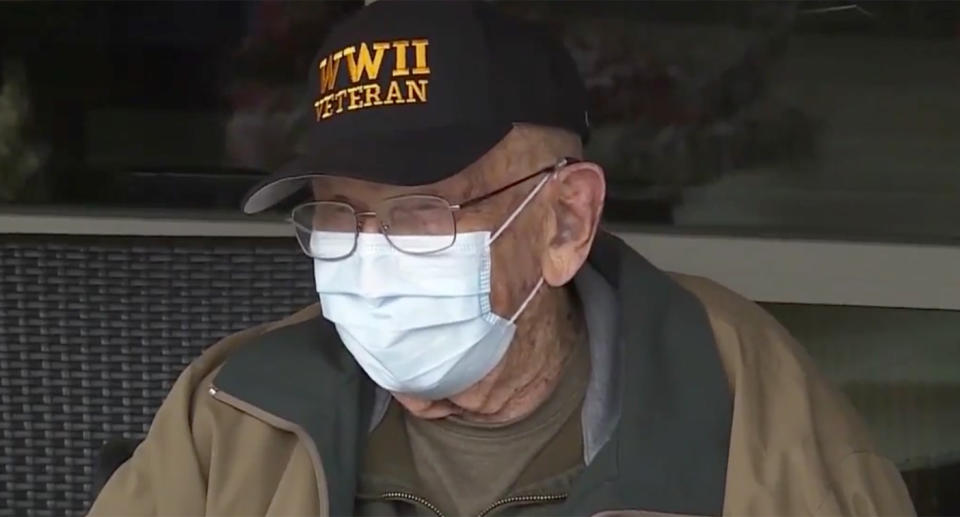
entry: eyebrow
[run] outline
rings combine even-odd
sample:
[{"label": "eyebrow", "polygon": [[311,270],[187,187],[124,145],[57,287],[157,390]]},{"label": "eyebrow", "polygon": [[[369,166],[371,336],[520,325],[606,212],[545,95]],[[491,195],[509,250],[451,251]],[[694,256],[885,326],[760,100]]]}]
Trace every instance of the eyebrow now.
[{"label": "eyebrow", "polygon": [[[367,208],[365,203],[360,202],[356,199],[342,194],[333,194],[326,196],[321,196],[323,199],[315,199],[318,200],[333,201],[342,202],[351,205],[356,209]],[[450,198],[441,193],[434,188],[425,188],[423,189],[418,189],[396,195],[398,196],[415,195],[430,195],[439,197],[450,200]],[[385,196],[376,199],[374,203],[387,199],[397,196]]]},{"label": "eyebrow", "polygon": [[344,195],[340,194],[335,194],[325,193],[319,195],[315,193],[312,197],[312,201],[319,201],[338,202],[345,203],[352,206],[356,207],[357,203],[356,200]]},{"label": "eyebrow", "polygon": [[348,197],[341,194],[335,194],[327,200],[342,202],[352,205],[355,200],[353,200]]}]

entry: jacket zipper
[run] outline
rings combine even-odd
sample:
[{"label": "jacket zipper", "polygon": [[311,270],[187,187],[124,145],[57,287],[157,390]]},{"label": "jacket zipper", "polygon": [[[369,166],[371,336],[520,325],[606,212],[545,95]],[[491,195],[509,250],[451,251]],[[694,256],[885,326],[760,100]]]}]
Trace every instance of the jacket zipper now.
[{"label": "jacket zipper", "polygon": [[[565,494],[552,494],[550,495],[540,495],[514,496],[500,499],[496,501],[481,512],[477,517],[485,517],[495,510],[505,505],[516,503],[540,503],[564,500],[568,496]],[[398,499],[413,502],[422,505],[431,511],[438,517],[446,517],[434,504],[421,497],[405,492],[394,491],[381,494],[381,499]]]},{"label": "jacket zipper", "polygon": [[420,504],[430,510],[438,517],[445,517],[445,515],[434,505],[425,499],[415,495],[403,492],[393,491],[381,494],[381,499],[397,499],[404,500]]},{"label": "jacket zipper", "polygon": [[[301,426],[272,414],[229,394],[210,384],[208,390],[209,395],[216,400],[257,418],[275,427],[295,434],[307,450],[315,470],[318,495],[326,492],[325,475],[317,448],[312,438]],[[329,498],[320,498],[320,514],[325,515],[329,513]]]},{"label": "jacket zipper", "polygon": [[496,509],[507,504],[520,503],[541,503],[565,500],[568,494],[551,494],[549,495],[538,495],[514,496],[500,499],[489,506],[482,512],[477,517],[484,517]]}]

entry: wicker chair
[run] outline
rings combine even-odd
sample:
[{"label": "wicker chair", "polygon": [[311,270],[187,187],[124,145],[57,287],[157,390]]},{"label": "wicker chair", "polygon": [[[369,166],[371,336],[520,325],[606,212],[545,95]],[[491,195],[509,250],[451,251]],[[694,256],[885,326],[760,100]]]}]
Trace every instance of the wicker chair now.
[{"label": "wicker chair", "polygon": [[214,341],[232,332],[281,317],[314,301],[311,264],[290,239],[79,237],[3,235],[0,239],[0,517],[79,515],[89,505],[97,453],[105,441],[118,438],[140,440],[146,432],[158,406],[183,367]]}]

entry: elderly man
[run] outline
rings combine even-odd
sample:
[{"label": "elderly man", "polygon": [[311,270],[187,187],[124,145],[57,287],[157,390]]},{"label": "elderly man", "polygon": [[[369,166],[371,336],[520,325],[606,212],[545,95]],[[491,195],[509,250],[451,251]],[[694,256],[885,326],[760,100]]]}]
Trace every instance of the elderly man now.
[{"label": "elderly man", "polygon": [[161,408],[146,439],[106,484],[90,511],[93,516],[134,515],[654,515],[902,515],[914,511],[895,466],[875,452],[853,409],[823,379],[788,333],[757,306],[705,279],[664,274],[598,226],[605,195],[604,173],[598,165],[581,160],[581,142],[588,135],[584,89],[569,55],[543,32],[499,14],[485,2],[382,2],[366,8],[331,32],[311,71],[310,127],[294,163],[255,189],[244,203],[246,212],[257,212],[301,191],[311,197],[291,211],[298,242],[313,261],[320,306],[222,340],[186,369]]}]

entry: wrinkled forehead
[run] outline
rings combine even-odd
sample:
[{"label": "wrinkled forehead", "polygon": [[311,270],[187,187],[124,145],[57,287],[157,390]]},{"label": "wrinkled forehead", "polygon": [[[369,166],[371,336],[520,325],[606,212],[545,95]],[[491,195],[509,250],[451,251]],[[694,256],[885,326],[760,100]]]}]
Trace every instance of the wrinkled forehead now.
[{"label": "wrinkled forehead", "polygon": [[314,200],[325,200],[344,201],[350,203],[356,208],[368,208],[370,203],[380,200],[400,195],[417,193],[437,195],[445,197],[447,194],[441,185],[436,184],[416,186],[402,186],[379,183],[331,175],[312,178],[311,187]]},{"label": "wrinkled forehead", "polygon": [[311,183],[313,198],[317,200],[338,200],[363,205],[394,196],[409,194],[429,194],[441,196],[453,202],[458,202],[481,194],[548,166],[565,156],[580,157],[582,153],[579,137],[565,130],[518,124],[494,147],[469,166],[447,178],[436,183],[414,186],[392,185],[332,175],[314,177]]},{"label": "wrinkled forehead", "polygon": [[378,201],[392,197],[410,194],[427,194],[439,196],[456,203],[470,195],[477,183],[482,183],[482,171],[475,168],[468,168],[450,177],[435,183],[413,186],[393,185],[337,176],[319,176],[312,179],[311,186],[314,200],[331,200],[348,202],[356,208],[366,209]]}]

